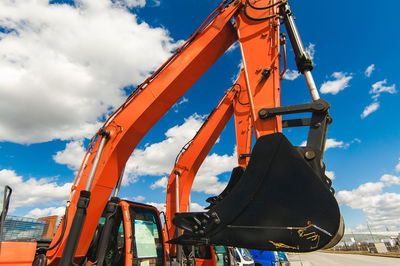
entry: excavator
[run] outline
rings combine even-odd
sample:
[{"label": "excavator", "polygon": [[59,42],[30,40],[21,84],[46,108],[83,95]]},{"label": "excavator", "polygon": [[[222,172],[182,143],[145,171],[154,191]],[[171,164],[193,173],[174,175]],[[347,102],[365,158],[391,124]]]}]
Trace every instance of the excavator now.
[{"label": "excavator", "polygon": [[[334,193],[331,180],[325,175],[324,152],[328,127],[332,120],[329,114],[330,103],[320,98],[311,72],[313,68],[312,60],[304,47],[294,21],[294,16],[286,0],[224,0],[206,19],[198,29],[167,61],[132,92],[121,106],[108,118],[92,140],[71,189],[64,215],[51,243],[1,241],[0,263],[11,265],[165,265],[173,257],[202,246],[228,246],[264,250],[299,252],[308,252],[331,247],[339,242],[344,232],[344,223]],[[243,66],[238,80],[226,94],[200,131],[189,145],[194,152],[182,152],[171,174],[167,189],[166,218],[164,233],[158,210],[152,206],[121,200],[118,196],[126,162],[142,138],[234,42],[239,42]],[[189,212],[188,207],[191,187],[197,171],[232,114],[235,118],[238,164],[233,170],[227,186],[220,194],[207,200],[210,204],[204,212]],[[284,24],[294,52],[297,70],[304,75],[311,97],[311,102],[281,107],[281,80],[286,68],[286,35],[280,32]],[[282,132],[285,127],[309,127],[306,146],[294,147]],[[306,118],[286,119],[288,115],[294,114],[298,117],[306,112],[310,115]],[[281,71],[282,54],[284,66]]]}]

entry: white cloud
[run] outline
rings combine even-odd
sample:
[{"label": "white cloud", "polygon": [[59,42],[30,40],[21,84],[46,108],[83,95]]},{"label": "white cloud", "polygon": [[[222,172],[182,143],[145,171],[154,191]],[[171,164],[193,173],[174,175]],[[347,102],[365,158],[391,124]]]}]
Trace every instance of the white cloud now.
[{"label": "white cloud", "polygon": [[132,178],[136,178],[139,176],[151,175],[158,176],[169,174],[174,165],[175,159],[182,147],[192,138],[203,123],[204,117],[195,114],[184,120],[184,124],[175,126],[167,130],[165,134],[166,138],[161,142],[150,144],[143,149],[135,149],[126,166],[125,173],[125,177],[123,183],[125,185],[131,182]]},{"label": "white cloud", "polygon": [[332,180],[336,179],[335,178],[335,172],[333,171],[325,171],[326,176]]},{"label": "white cloud", "polygon": [[296,70],[294,70],[286,69],[288,70],[284,73],[283,78],[283,79],[290,80],[294,80],[298,78],[301,74],[301,73]]},{"label": "white cloud", "polygon": [[349,87],[348,82],[352,79],[352,75],[350,74],[345,73],[341,72],[335,72],[331,75],[335,80],[324,82],[321,86],[320,92],[323,94],[331,93],[331,94],[335,95],[346,88],[347,87]]},{"label": "white cloud", "polygon": [[399,161],[395,168],[396,172],[400,172],[400,159],[399,157]]},{"label": "white cloud", "polygon": [[[136,16],[120,5],[107,0],[81,0],[77,6],[63,5],[51,5],[46,1],[24,0],[26,1],[0,1],[0,25],[4,28],[9,29],[11,33],[0,33],[0,98],[0,112],[7,115],[0,116],[0,141],[10,141],[20,143],[32,143],[48,141],[55,139],[68,140],[92,136],[100,126],[101,119],[113,109],[120,105],[125,97],[124,87],[138,84],[142,81],[172,53],[176,46],[164,28],[152,28],[144,22],[138,22]],[[130,0],[130,5],[143,5],[144,0],[136,1]]]},{"label": "white cloud", "polygon": [[368,66],[364,73],[366,77],[370,77],[372,73],[375,69],[375,65],[374,64],[370,64],[372,65]]},{"label": "white cloud", "polygon": [[192,202],[191,204],[190,202],[190,211],[193,212],[202,212],[207,211],[203,208],[205,208],[205,206],[201,206],[200,204]]},{"label": "white cloud", "polygon": [[350,191],[343,190],[338,192],[337,197],[338,201],[342,204],[346,204],[352,207],[356,208],[360,208],[368,206],[368,202],[363,199],[363,197],[374,195],[381,193],[384,186],[384,183],[380,182],[369,182],[359,186],[357,189],[354,189]]},{"label": "white cloud", "polygon": [[37,218],[45,217],[50,216],[56,215],[60,217],[64,215],[65,213],[65,207],[50,207],[46,208],[35,208],[28,212],[24,217]]},{"label": "white cloud", "polygon": [[186,97],[182,97],[180,101],[179,101],[173,105],[174,111],[175,113],[179,112],[179,106],[185,103],[189,102],[189,101]]},{"label": "white cloud", "polygon": [[380,180],[386,185],[384,186],[399,185],[400,185],[400,177],[395,176],[387,174],[386,174],[382,176]]},{"label": "white cloud", "polygon": [[[205,207],[200,205],[200,204],[192,202],[193,203],[190,203],[191,212],[201,212],[205,211]],[[166,210],[166,205],[167,204],[163,203],[147,202],[146,204],[156,207],[161,213],[161,211],[165,212]]]},{"label": "white cloud", "polygon": [[124,2],[129,8],[140,7],[144,7],[146,4],[146,0],[124,0],[120,2]]},{"label": "white cloud", "polygon": [[[347,149],[351,145],[354,143],[362,143],[360,142],[362,141],[357,138],[347,143],[346,143],[343,141],[339,141],[335,139],[329,138],[326,141],[325,147],[325,151],[332,148],[340,148]],[[305,147],[307,143],[307,141],[305,140],[298,146],[302,146]]]},{"label": "white cloud", "polygon": [[146,202],[147,205],[149,205],[153,206],[157,208],[159,212],[165,212],[166,210],[166,204],[164,203],[147,202]]},{"label": "white cloud", "polygon": [[383,188],[394,185],[400,185],[400,178],[395,176],[385,174],[380,178],[380,182],[369,182],[361,185],[357,188],[350,191],[344,190],[338,192],[336,196],[340,204],[344,204],[353,209],[361,209],[364,213],[368,222],[374,230],[384,230],[386,226],[395,227],[400,230],[400,194],[383,192]]},{"label": "white cloud", "polygon": [[214,153],[206,157],[206,158],[199,170],[194,181],[192,189],[194,191],[203,192],[207,194],[217,194],[221,193],[226,186],[228,182],[219,182],[218,176],[223,173],[231,172],[234,167],[237,166],[237,159],[236,146],[232,155],[218,155]]},{"label": "white cloud", "polygon": [[226,52],[228,53],[232,52],[238,48],[239,47],[239,43],[237,42],[234,43],[228,48]]},{"label": "white cloud", "polygon": [[231,81],[232,83],[236,83],[241,73],[241,71],[243,68],[243,61],[240,61],[240,62],[237,67],[238,69],[238,71],[236,75],[232,76]]},{"label": "white cloud", "polygon": [[315,50],[315,44],[309,43],[309,45],[305,48],[306,52],[310,55],[311,59],[314,60]]},{"label": "white cloud", "polygon": [[66,144],[65,150],[59,151],[53,156],[54,161],[60,164],[62,164],[67,165],[70,169],[75,171],[79,170],[79,168],[81,164],[86,151],[83,145],[83,141],[81,140],[77,140],[79,141],[72,141]]},{"label": "white cloud", "polygon": [[362,114],[360,115],[362,119],[363,119],[373,112],[377,111],[380,106],[380,104],[378,101],[379,98],[381,93],[386,92],[390,94],[394,94],[397,93],[395,86],[395,83],[390,86],[386,86],[383,84],[387,84],[387,80],[385,79],[377,82],[372,85],[372,88],[369,93],[374,95],[371,97],[374,101],[373,103],[365,107],[365,108]]},{"label": "white cloud", "polygon": [[395,84],[393,84],[390,86],[385,86],[383,85],[387,83],[387,80],[385,79],[381,81],[379,81],[377,82],[372,85],[372,89],[370,90],[370,94],[375,94],[371,97],[374,99],[377,99],[380,95],[380,93],[384,92],[388,92],[389,94],[393,94],[397,93],[395,86]]},{"label": "white cloud", "polygon": [[145,197],[141,195],[137,195],[139,196],[133,197],[133,201],[138,202],[143,202],[145,199]]},{"label": "white cloud", "polygon": [[377,111],[380,106],[379,102],[376,101],[366,107],[365,108],[361,115],[360,115],[362,119],[363,119],[372,113],[376,111]]},{"label": "white cloud", "polygon": [[178,102],[176,103],[179,105],[180,105],[189,101],[186,97],[182,97],[182,99]]},{"label": "white cloud", "polygon": [[[148,3],[147,4],[146,0],[117,0],[114,2],[121,4],[119,5],[125,6],[129,8],[141,8],[145,7]],[[156,7],[160,6],[161,2],[158,0],[152,0],[152,7]]]},{"label": "white cloud", "polygon": [[167,188],[168,182],[169,180],[167,176],[165,176],[155,182],[149,187],[154,190],[154,189],[159,188],[165,188],[163,189]]},{"label": "white cloud", "polygon": [[331,138],[326,140],[325,150],[327,150],[331,148],[344,148],[345,146],[344,142],[342,141],[338,141],[335,139],[331,139]]},{"label": "white cloud", "polygon": [[[237,165],[236,156],[236,151],[232,156],[226,155],[222,155],[212,154],[207,156],[199,170],[194,181],[192,189],[193,191],[202,192],[209,194],[218,194],[226,187],[227,183],[225,182],[219,182],[218,174],[219,175],[223,173],[230,172]],[[168,183],[168,177],[166,176],[158,180],[150,186],[151,189],[162,188],[166,188]]]},{"label": "white cloud", "polygon": [[40,179],[30,178],[24,181],[23,177],[19,176],[12,170],[2,169],[4,170],[0,170],[0,187],[3,187],[8,184],[13,190],[13,192],[10,203],[10,208],[14,209],[15,208],[25,206],[37,206],[57,202],[61,203],[67,199],[72,185],[72,183],[66,183],[62,185],[57,184],[53,179],[45,178]]},{"label": "white cloud", "polygon": [[159,0],[153,0],[153,7],[157,7],[161,5],[161,1]]},{"label": "white cloud", "polygon": [[[148,175],[157,176],[168,175],[158,180],[150,186],[153,190],[159,187],[165,188],[168,181],[168,177],[174,166],[176,156],[183,146],[194,137],[197,131],[203,123],[205,117],[195,114],[184,120],[186,121],[183,124],[172,127],[165,132],[166,139],[160,142],[148,145],[143,149],[136,149],[128,161],[125,172],[127,177],[123,182],[124,185],[132,183],[132,179],[137,180],[138,177]],[[218,194],[226,187],[226,182],[219,182],[218,176],[223,173],[231,171],[237,164],[237,160],[236,151],[231,155],[219,155],[214,153],[206,157],[196,176],[193,186],[193,191],[204,192],[210,194]]]}]

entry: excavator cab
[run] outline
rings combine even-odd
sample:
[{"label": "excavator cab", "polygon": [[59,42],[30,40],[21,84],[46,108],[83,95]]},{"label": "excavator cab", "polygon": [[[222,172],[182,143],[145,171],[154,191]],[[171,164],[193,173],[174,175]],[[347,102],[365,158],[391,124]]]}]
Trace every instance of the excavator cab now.
[{"label": "excavator cab", "polygon": [[165,254],[163,242],[162,229],[158,210],[153,206],[125,201],[120,201],[115,209],[111,213],[106,209],[103,213],[97,227],[86,257],[87,262],[97,265],[140,265],[144,264],[154,266],[160,266],[165,265]]}]

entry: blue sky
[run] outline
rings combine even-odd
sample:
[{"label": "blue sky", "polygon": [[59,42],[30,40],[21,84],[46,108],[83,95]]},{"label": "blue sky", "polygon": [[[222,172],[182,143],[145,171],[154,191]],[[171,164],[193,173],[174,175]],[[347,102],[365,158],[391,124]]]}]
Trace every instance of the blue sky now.
[{"label": "blue sky", "polygon": [[[12,215],[37,217],[62,212],[69,189],[89,141],[111,110],[119,106],[131,88],[139,84],[166,59],[185,40],[191,35],[220,1],[142,0],[110,1],[104,0],[59,1],[1,1],[0,6],[0,163],[0,185],[10,184],[15,192],[11,203]],[[400,2],[383,0],[378,6],[375,1],[330,1],[290,1],[303,42],[313,56],[315,65],[313,75],[322,97],[331,103],[331,114],[334,120],[329,129],[325,162],[330,175],[334,177],[333,184],[347,227],[357,231],[365,230],[367,221],[376,231],[400,229],[400,127],[397,108],[399,103],[397,63],[400,59],[398,27],[395,21]],[[174,159],[183,144],[192,137],[206,116],[214,107],[237,75],[241,61],[239,48],[225,53],[144,138],[128,163],[124,184],[119,196],[161,206],[165,200],[165,180],[173,166]],[[225,185],[235,164],[233,120],[230,122],[200,170],[191,194],[196,209],[206,206],[205,199],[221,190]],[[309,102],[310,98],[304,78],[296,74],[292,48],[288,44],[288,74],[282,82],[282,103],[289,104]],[[306,138],[305,130],[286,132],[295,145],[300,145]],[[154,153],[158,154],[159,160],[152,160]]]}]

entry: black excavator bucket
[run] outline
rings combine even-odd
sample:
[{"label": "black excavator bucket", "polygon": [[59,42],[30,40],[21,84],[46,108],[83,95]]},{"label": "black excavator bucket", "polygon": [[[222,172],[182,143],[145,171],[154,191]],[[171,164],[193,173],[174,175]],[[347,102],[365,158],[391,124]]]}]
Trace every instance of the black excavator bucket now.
[{"label": "black excavator bucket", "polygon": [[240,167],[235,167],[232,172],[231,175],[230,179],[227,185],[223,191],[217,196],[210,197],[205,200],[209,203],[211,204],[207,207],[204,209],[209,209],[213,206],[219,201],[220,201],[229,193],[230,193],[233,188],[237,183],[239,181],[245,170],[244,168]]},{"label": "black excavator bucket", "polygon": [[209,211],[193,213],[177,213],[172,222],[180,228],[184,229],[184,234],[169,243],[195,245],[202,244],[232,246],[263,250],[298,252],[307,252],[331,247],[338,243],[344,234],[344,225],[337,202],[329,186],[320,171],[316,171],[305,158],[303,150],[293,146],[281,132],[260,137],[255,144],[248,166],[244,172],[234,183],[229,192],[212,199]]}]

